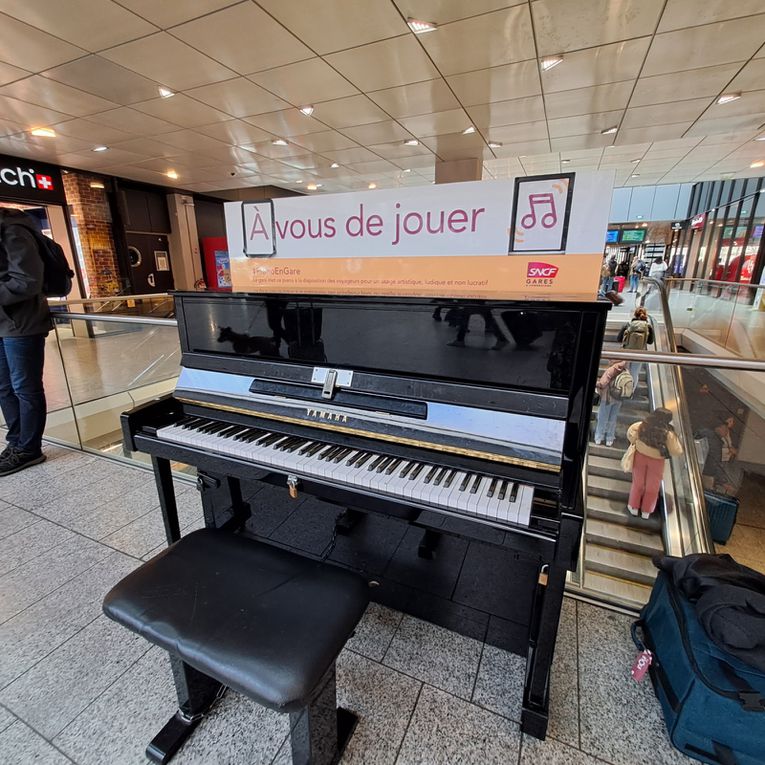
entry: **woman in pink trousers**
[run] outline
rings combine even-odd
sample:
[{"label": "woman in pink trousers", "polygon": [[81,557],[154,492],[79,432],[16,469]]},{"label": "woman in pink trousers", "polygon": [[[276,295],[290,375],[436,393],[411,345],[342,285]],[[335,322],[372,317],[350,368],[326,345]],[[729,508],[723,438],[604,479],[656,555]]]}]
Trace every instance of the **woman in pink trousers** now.
[{"label": "woman in pink trousers", "polygon": [[632,483],[627,508],[631,515],[637,516],[639,512],[643,519],[647,519],[655,510],[666,457],[682,455],[683,451],[682,446],[671,425],[672,413],[665,408],[658,408],[653,411],[641,422],[635,423],[628,428],[627,435],[630,446],[623,462],[625,469],[631,468],[632,476]]}]

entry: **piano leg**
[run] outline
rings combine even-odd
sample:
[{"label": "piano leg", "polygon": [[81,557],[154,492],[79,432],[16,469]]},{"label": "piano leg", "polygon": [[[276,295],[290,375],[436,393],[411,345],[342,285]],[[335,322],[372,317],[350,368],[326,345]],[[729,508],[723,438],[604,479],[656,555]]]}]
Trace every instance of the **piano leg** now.
[{"label": "piano leg", "polygon": [[441,538],[441,535],[437,532],[431,529],[426,529],[423,534],[418,547],[418,557],[429,560],[435,560],[437,548]]},{"label": "piano leg", "polygon": [[549,693],[550,675],[566,579],[566,567],[551,563],[548,570],[540,574],[539,590],[532,617],[531,631],[522,710],[521,728],[523,732],[540,739],[545,738],[548,723],[549,709]]},{"label": "piano leg", "polygon": [[201,494],[205,523],[206,527],[236,531],[242,528],[251,515],[251,509],[249,504],[243,500],[240,479],[229,476],[217,476],[199,472],[197,486]]},{"label": "piano leg", "polygon": [[225,688],[215,680],[191,667],[176,656],[170,653],[170,660],[178,697],[179,709],[152,740],[146,750],[147,757],[154,762],[166,764],[182,746],[213,705],[222,695]]},{"label": "piano leg", "polygon": [[169,460],[152,455],[151,459],[161,508],[168,545],[172,544],[180,539],[180,529],[172,474]]}]

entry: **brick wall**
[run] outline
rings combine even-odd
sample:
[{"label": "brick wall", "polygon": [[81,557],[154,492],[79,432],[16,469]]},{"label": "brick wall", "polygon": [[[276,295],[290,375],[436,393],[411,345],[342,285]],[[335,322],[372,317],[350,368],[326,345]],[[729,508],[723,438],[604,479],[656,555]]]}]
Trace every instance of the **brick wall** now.
[{"label": "brick wall", "polygon": [[84,278],[88,297],[106,297],[120,293],[122,283],[115,249],[110,212],[105,189],[91,188],[91,183],[101,179],[81,173],[69,172],[63,175],[64,186],[71,215],[76,224],[85,268]]}]

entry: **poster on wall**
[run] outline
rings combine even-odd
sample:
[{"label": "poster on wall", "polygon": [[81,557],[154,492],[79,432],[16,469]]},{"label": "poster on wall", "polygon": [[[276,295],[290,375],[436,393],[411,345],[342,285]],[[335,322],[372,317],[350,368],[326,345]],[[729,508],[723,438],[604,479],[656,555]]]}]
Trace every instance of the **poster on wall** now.
[{"label": "poster on wall", "polygon": [[574,183],[574,173],[556,175],[549,175],[516,179],[515,184],[510,242],[510,252],[514,254],[524,254],[530,252],[565,252]]},{"label": "poster on wall", "polygon": [[216,284],[218,288],[231,288],[232,286],[229,254],[227,250],[222,250],[216,249],[214,252]]},{"label": "poster on wall", "polygon": [[[265,292],[514,299],[551,298],[593,299],[597,292],[603,245],[610,210],[613,172],[584,172],[554,176],[462,183],[283,198],[262,202],[229,202],[224,205],[233,289],[240,291]],[[523,243],[515,244],[515,233],[525,221]],[[518,187],[525,197],[516,203]]]}]

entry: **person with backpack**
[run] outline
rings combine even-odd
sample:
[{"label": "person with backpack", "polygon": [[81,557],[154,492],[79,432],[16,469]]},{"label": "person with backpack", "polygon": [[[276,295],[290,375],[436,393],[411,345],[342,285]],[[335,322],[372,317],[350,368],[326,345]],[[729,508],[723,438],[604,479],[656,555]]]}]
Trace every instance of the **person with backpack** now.
[{"label": "person with backpack", "polygon": [[643,270],[642,261],[635,258],[630,268],[629,275],[629,288],[628,292],[632,293],[636,293],[638,289],[640,277],[642,276]]},{"label": "person with backpack", "polygon": [[623,401],[632,397],[634,383],[626,361],[619,361],[610,364],[596,383],[596,388],[600,396],[595,433],[595,445],[602,445],[604,438],[606,446],[612,446],[614,442],[618,415]]},{"label": "person with backpack", "polygon": [[[646,350],[647,346],[654,343],[654,333],[645,308],[639,307],[634,310],[633,319],[621,328],[617,336],[617,341],[621,343],[623,348],[629,350]],[[629,370],[634,382],[634,386],[637,387],[643,362],[629,362]]]},{"label": "person with backpack", "polygon": [[632,515],[648,519],[655,509],[664,470],[665,460],[670,457],[683,455],[683,448],[671,424],[673,414],[665,408],[656,408],[643,421],[635,423],[628,428],[627,435],[630,446],[622,460],[622,466],[625,471],[632,473],[632,482],[627,507],[628,512]]},{"label": "person with backpack", "polygon": [[44,291],[46,261],[39,242],[43,236],[36,219],[16,209],[0,209],[0,405],[7,428],[7,445],[0,455],[0,476],[11,474],[44,461],[42,438],[46,420],[46,402],[43,384],[43,367],[46,336],[52,328],[52,322]]}]

